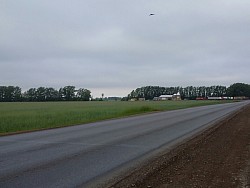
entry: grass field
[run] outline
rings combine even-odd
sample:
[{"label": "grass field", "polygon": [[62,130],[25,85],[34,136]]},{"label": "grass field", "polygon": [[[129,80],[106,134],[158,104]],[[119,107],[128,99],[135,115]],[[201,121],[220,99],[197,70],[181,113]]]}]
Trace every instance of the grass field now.
[{"label": "grass field", "polygon": [[112,102],[95,102],[91,101],[89,102],[51,102],[9,103],[0,103],[0,135],[8,133],[23,131],[44,129],[74,125],[81,124],[103,120],[113,118],[115,118],[155,111],[159,111],[172,110],[205,105],[215,104],[225,102],[223,101],[153,101],[131,102],[114,101]]}]

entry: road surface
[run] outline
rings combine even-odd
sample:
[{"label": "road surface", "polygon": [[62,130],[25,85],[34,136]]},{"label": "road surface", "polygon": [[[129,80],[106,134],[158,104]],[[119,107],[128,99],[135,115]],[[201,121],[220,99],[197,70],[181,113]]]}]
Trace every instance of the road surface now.
[{"label": "road surface", "polygon": [[180,142],[207,128],[217,121],[227,116],[245,106],[248,102],[233,103],[207,106],[143,115],[76,126],[50,130],[0,137],[0,187],[94,187],[123,172],[139,163],[139,161],[152,157],[153,153],[168,149]]}]

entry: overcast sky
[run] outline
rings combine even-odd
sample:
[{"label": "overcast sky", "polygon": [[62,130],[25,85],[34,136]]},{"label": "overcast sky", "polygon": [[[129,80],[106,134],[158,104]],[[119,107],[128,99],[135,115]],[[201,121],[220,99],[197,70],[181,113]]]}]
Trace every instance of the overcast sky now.
[{"label": "overcast sky", "polygon": [[[100,0],[0,0],[0,85],[11,85],[20,86],[23,90],[41,86],[59,88],[68,85],[90,89],[95,97],[100,97],[102,92],[106,96],[125,96],[132,90],[138,87],[150,85],[168,86],[194,86],[229,85],[237,82],[250,83],[250,0],[244,0]],[[148,16],[153,12],[155,16]]]}]

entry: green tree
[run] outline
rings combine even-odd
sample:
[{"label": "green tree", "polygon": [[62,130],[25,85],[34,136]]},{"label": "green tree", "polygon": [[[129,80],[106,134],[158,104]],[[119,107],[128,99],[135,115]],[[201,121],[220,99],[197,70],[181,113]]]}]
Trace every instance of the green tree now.
[{"label": "green tree", "polygon": [[243,83],[236,83],[232,85],[227,89],[227,92],[228,96],[233,97],[241,96],[250,97],[250,85]]},{"label": "green tree", "polygon": [[61,99],[61,100],[72,101],[75,99],[75,86],[66,86],[64,87],[59,89],[59,95]]},{"label": "green tree", "polygon": [[14,101],[14,89],[15,91],[14,86],[8,86],[7,88],[6,86],[5,97],[5,101],[10,102]]},{"label": "green tree", "polygon": [[0,102],[4,102],[5,100],[5,96],[6,86],[0,86]]},{"label": "green tree", "polygon": [[36,101],[36,88],[31,88],[24,93],[24,97],[26,101]]},{"label": "green tree", "polygon": [[22,97],[21,88],[17,86],[0,86],[0,101],[5,102],[12,102],[21,101]]},{"label": "green tree", "polygon": [[76,94],[77,100],[85,101],[89,101],[90,97],[91,97],[91,93],[90,90],[84,89],[85,88],[81,88],[77,90],[77,96]]},{"label": "green tree", "polygon": [[38,89],[37,87],[36,94],[36,100],[40,102],[41,101],[46,101],[46,88],[44,87],[39,87]]},{"label": "green tree", "polygon": [[20,87],[16,86],[17,87],[14,87],[13,95],[14,99],[15,102],[22,101],[22,89]]},{"label": "green tree", "polygon": [[55,101],[59,100],[59,93],[56,89],[49,87],[51,88],[46,88],[45,91],[46,101]]}]

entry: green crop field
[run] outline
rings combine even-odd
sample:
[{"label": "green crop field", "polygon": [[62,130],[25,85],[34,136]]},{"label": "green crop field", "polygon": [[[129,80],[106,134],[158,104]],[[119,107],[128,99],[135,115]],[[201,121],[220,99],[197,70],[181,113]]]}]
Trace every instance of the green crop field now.
[{"label": "green crop field", "polygon": [[225,102],[226,101],[146,101],[128,102],[116,101],[110,102],[91,101],[87,102],[32,102],[0,103],[0,135],[16,132],[25,131],[36,130],[60,127],[88,123],[108,119],[121,117],[148,112],[160,111],[173,110],[197,106],[207,105]]}]

